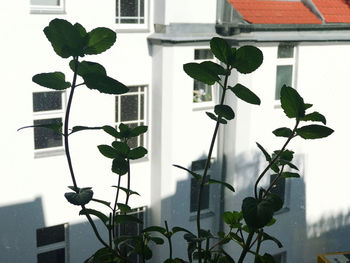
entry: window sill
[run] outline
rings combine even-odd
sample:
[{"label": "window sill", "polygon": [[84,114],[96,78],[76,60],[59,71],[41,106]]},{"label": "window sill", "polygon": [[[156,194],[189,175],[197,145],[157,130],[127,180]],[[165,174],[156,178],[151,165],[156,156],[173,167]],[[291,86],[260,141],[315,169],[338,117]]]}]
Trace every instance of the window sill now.
[{"label": "window sill", "polygon": [[[211,210],[207,209],[201,211],[200,218],[202,219],[214,216],[215,214]],[[197,215],[196,212],[191,212],[191,214],[189,220],[191,221],[195,221],[197,219]]]},{"label": "window sill", "polygon": [[43,158],[47,157],[60,156],[65,154],[65,152],[64,148],[57,148],[55,149],[49,149],[41,151],[38,151],[34,152],[34,158],[36,159]]},{"label": "window sill", "polygon": [[198,111],[209,110],[213,109],[215,105],[214,104],[212,101],[210,102],[203,102],[193,103],[193,109],[191,110],[195,111]]},{"label": "window sill", "polygon": [[134,164],[142,163],[150,161],[149,160],[148,154],[147,156],[143,157],[144,158],[134,160],[130,160],[130,163],[131,165]]},{"label": "window sill", "polygon": [[30,14],[66,14],[65,9],[61,7],[53,8],[49,8],[41,7],[43,8],[37,7],[31,7],[30,12]]}]

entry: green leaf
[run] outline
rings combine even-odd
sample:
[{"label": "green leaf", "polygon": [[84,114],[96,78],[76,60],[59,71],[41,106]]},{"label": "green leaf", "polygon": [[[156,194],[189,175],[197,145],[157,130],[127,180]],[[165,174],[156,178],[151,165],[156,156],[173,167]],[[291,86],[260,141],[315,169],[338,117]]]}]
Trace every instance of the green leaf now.
[{"label": "green leaf", "polygon": [[273,134],[278,137],[287,137],[287,138],[291,136],[292,136],[293,132],[291,129],[284,127],[280,128],[279,128],[273,131]]},{"label": "green leaf", "polygon": [[225,40],[221,38],[215,37],[211,39],[210,44],[210,48],[215,57],[226,64],[228,64],[228,58],[231,51],[230,47],[226,40]]},{"label": "green leaf", "polygon": [[92,209],[84,209],[79,212],[79,215],[87,215],[85,214],[93,215],[97,217],[106,225],[106,224],[109,220],[109,218],[105,215],[99,211]]},{"label": "green leaf", "polygon": [[25,126],[18,129],[16,130],[19,131],[23,129],[30,128],[44,128],[52,130],[58,134],[63,135],[62,132],[62,126],[63,126],[62,122],[53,122],[55,123],[45,124],[35,125]]},{"label": "green leaf", "polygon": [[304,139],[317,139],[327,137],[333,133],[335,131],[325,126],[317,125],[307,125],[309,126],[304,126],[296,130],[297,135],[298,135]]},{"label": "green leaf", "polygon": [[282,177],[287,178],[300,178],[300,175],[298,173],[288,172],[283,172],[281,175]]},{"label": "green leaf", "polygon": [[[83,62],[78,62],[78,67],[77,74],[81,76],[83,76],[89,74],[97,74],[106,75],[106,71],[104,67],[98,63],[86,61],[81,61]],[[70,67],[73,72],[74,72],[75,68],[75,60],[71,60],[69,64]]]},{"label": "green leaf", "polygon": [[296,90],[292,88],[285,85],[284,84],[281,90],[281,95],[280,99],[281,103],[281,106],[288,118],[295,118],[299,119],[304,117],[305,115],[305,107],[303,98],[300,96]]},{"label": "green leaf", "polygon": [[69,192],[65,193],[65,197],[69,203],[73,204],[74,205],[84,205],[88,203],[92,200],[93,194],[93,190],[92,192],[91,188],[83,188],[79,190],[79,193],[71,192]]},{"label": "green leaf", "polygon": [[120,211],[121,212],[126,213],[131,211],[130,205],[129,207],[128,205],[121,203],[117,203],[118,207],[118,208]]},{"label": "green leaf", "polygon": [[110,208],[111,208],[110,205],[112,203],[102,200],[98,199],[94,199],[94,198],[90,201],[92,201],[103,204],[104,205]]},{"label": "green leaf", "polygon": [[49,24],[49,26],[45,27],[44,32],[47,38],[50,42],[56,53],[63,58],[67,58],[71,56],[84,56],[83,50],[87,43],[88,39],[84,33],[85,29],[79,24],[73,25],[69,22],[65,20],[61,19],[53,19]]},{"label": "green leaf", "polygon": [[270,219],[272,220],[265,226],[271,226],[275,224],[277,220],[274,218]]},{"label": "green leaf", "polygon": [[272,255],[266,253],[262,256],[258,255],[255,257],[255,259],[254,263],[276,263]]},{"label": "green leaf", "polygon": [[74,126],[72,129],[71,134],[79,131],[88,130],[99,130],[103,128],[101,127],[95,127],[79,126]]},{"label": "green leaf", "polygon": [[125,85],[118,81],[105,75],[93,73],[90,73],[83,76],[86,86],[90,89],[95,89],[101,92],[102,93],[118,95],[119,94],[123,94],[129,91],[129,90]]},{"label": "green leaf", "polygon": [[120,123],[119,128],[120,132],[120,136],[123,138],[129,138],[131,134],[131,129],[128,127],[129,126],[123,123]]},{"label": "green leaf", "polygon": [[298,167],[293,164],[289,162],[286,162],[286,166],[287,165],[291,168],[297,170],[299,170]]},{"label": "green leaf", "polygon": [[63,73],[59,72],[51,72],[49,73],[43,73],[34,75],[32,79],[33,82],[39,85],[50,89],[59,90],[64,90],[70,87],[71,83],[65,81],[65,76]]},{"label": "green leaf", "polygon": [[128,155],[130,151],[130,148],[126,142],[115,141],[113,142],[112,143],[113,148],[117,150],[118,153],[122,155],[122,156],[126,158]]},{"label": "green leaf", "polygon": [[235,116],[234,112],[230,106],[226,105],[217,105],[214,107],[214,111],[219,117],[223,117],[228,120],[232,120]]},{"label": "green leaf", "polygon": [[88,33],[89,39],[88,44],[84,51],[85,54],[92,55],[98,54],[102,53],[111,47],[115,43],[116,39],[116,33],[113,31],[107,28],[101,27],[99,27],[94,29]]},{"label": "green leaf", "polygon": [[115,221],[116,224],[127,223],[131,222],[138,223],[142,224],[143,222],[138,218],[134,216],[130,215],[117,215],[116,214]]},{"label": "green leaf", "polygon": [[131,130],[130,136],[132,137],[136,137],[146,132],[147,132],[148,128],[148,126],[147,126],[142,125],[138,126]]},{"label": "green leaf", "polygon": [[102,127],[105,132],[114,137],[118,139],[121,139],[122,137],[118,131],[113,127],[111,126],[106,125]]},{"label": "green leaf", "polygon": [[129,167],[128,163],[124,158],[118,157],[119,158],[115,158],[112,163],[112,172],[113,172],[119,175],[123,175],[127,173],[129,169]]},{"label": "green leaf", "polygon": [[164,244],[164,240],[160,237],[152,237],[149,239],[155,243],[155,244],[159,245]]},{"label": "green leaf", "polygon": [[187,75],[188,75],[192,78],[209,85],[213,85],[216,81],[220,81],[220,78],[216,75],[210,71],[204,66],[200,64],[196,63],[188,63],[183,65],[183,68]]},{"label": "green leaf", "polygon": [[100,249],[95,253],[93,257],[93,261],[90,263],[110,263],[114,261],[114,251],[109,248],[103,247],[105,248]]},{"label": "green leaf", "polygon": [[140,146],[131,150],[130,151],[128,155],[128,158],[132,160],[143,158],[148,152],[144,147]]},{"label": "green leaf", "polygon": [[190,231],[184,228],[180,227],[174,227],[173,226],[172,231],[174,234],[178,232],[185,232],[195,237],[195,235]]},{"label": "green leaf", "polygon": [[270,155],[268,153],[260,144],[256,142],[256,143],[258,147],[262,152],[264,155],[266,159],[266,161],[271,162],[271,160],[272,160]]},{"label": "green leaf", "polygon": [[258,68],[259,68],[263,61],[263,54],[261,50],[256,47],[247,45],[248,46],[243,46],[236,50],[236,58],[232,66],[236,68],[238,72],[245,74],[250,73],[254,71]]},{"label": "green leaf", "polygon": [[227,71],[220,65],[211,61],[205,61],[201,63],[200,64],[200,65],[205,67],[208,71],[212,72],[213,75],[226,75]]},{"label": "green leaf", "polygon": [[251,91],[251,90],[242,85],[238,83],[234,87],[230,87],[229,85],[229,88],[237,97],[246,102],[252,104],[256,105],[260,105],[261,102],[258,96]]},{"label": "green leaf", "polygon": [[126,188],[119,186],[119,187],[114,185],[111,187],[117,188],[118,190],[118,188],[123,191],[130,196],[134,194],[140,196],[140,194],[136,192]]},{"label": "green leaf", "polygon": [[305,115],[302,119],[302,121],[309,121],[322,122],[325,126],[326,124],[326,118],[321,114],[317,112],[312,112],[312,113]]},{"label": "green leaf", "polygon": [[212,183],[219,184],[220,184],[229,189],[230,191],[235,192],[235,191],[232,185],[228,184],[228,183],[212,179],[209,179],[208,182],[208,184],[214,184]]},{"label": "green leaf", "polygon": [[173,166],[186,171],[192,175],[196,180],[201,180],[202,176],[201,175],[190,170],[186,168],[179,165],[173,165]]},{"label": "green leaf", "polygon": [[282,248],[283,246],[281,242],[276,238],[272,236],[271,236],[268,234],[264,232],[263,233],[263,241],[270,240],[276,243],[279,248]]},{"label": "green leaf", "polygon": [[304,106],[305,111],[306,110],[312,107],[313,105],[314,104],[305,103]]},{"label": "green leaf", "polygon": [[272,207],[274,211],[275,212],[279,211],[283,206],[283,201],[279,196],[275,194],[269,193],[266,198],[266,201],[270,202]]},{"label": "green leaf", "polygon": [[118,151],[112,147],[108,145],[100,145],[99,144],[98,149],[102,155],[106,156],[105,157],[113,159],[117,157],[118,155]]},{"label": "green leaf", "polygon": [[252,228],[256,229],[261,228],[267,225],[271,220],[273,216],[274,210],[272,205],[271,202],[265,200],[259,201],[252,197],[248,197],[243,200],[242,207],[242,211],[244,219],[247,225]]},{"label": "green leaf", "polygon": [[166,229],[162,227],[158,226],[152,226],[148,227],[142,230],[142,232],[158,232],[164,235],[166,233]]}]

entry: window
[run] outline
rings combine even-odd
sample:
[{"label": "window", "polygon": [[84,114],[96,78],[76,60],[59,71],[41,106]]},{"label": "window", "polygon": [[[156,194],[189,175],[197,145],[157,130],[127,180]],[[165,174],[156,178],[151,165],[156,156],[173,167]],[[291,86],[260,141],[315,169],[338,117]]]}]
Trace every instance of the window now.
[{"label": "window", "polygon": [[[198,208],[198,199],[199,189],[200,183],[196,179],[192,177],[191,179],[190,198],[190,212],[196,212]],[[202,195],[201,206],[201,210],[204,210],[209,209],[209,184],[205,184],[203,190]],[[204,171],[206,162],[206,159],[196,161],[192,162],[192,166],[191,169],[192,171],[200,174]],[[208,181],[209,177],[207,174],[206,181],[207,179]]]},{"label": "window", "polygon": [[[147,99],[146,94],[147,85],[141,86],[129,86],[129,92],[125,94],[116,96],[115,101],[115,118],[116,126],[118,126],[121,122],[127,125],[131,128],[141,125],[146,125],[146,117]],[[129,141],[129,146],[132,147],[145,146],[146,142],[145,133],[139,136],[130,140]]]},{"label": "window", "polygon": [[276,77],[276,79],[275,100],[279,100],[280,98],[280,91],[283,85],[292,86],[294,86],[294,82],[295,60],[295,47],[291,45],[279,45],[278,48],[277,60]]},{"label": "window", "polygon": [[[132,215],[136,217],[144,223],[140,224],[135,222],[130,222],[122,223],[116,226],[116,232],[117,236],[136,236],[140,234],[143,229],[143,225],[145,225],[146,213],[146,207],[141,207],[133,209],[132,210],[132,211],[128,213],[128,215]],[[136,263],[140,263],[142,262],[142,258],[138,255],[132,254],[131,257],[131,262]],[[128,247],[134,247],[134,244],[130,243],[133,241],[131,241],[120,247],[123,249],[128,250]]]},{"label": "window", "polygon": [[148,29],[147,13],[148,7],[148,0],[116,0],[116,23],[119,29]]},{"label": "window", "polygon": [[37,263],[64,263],[68,262],[67,244],[68,236],[68,224],[63,224],[54,226],[50,227],[42,228],[36,230],[37,252]]},{"label": "window", "polygon": [[[35,126],[40,125],[55,125],[58,127],[61,125],[63,117],[63,104],[65,96],[65,93],[60,91],[51,91],[47,92],[33,92],[33,107],[34,119],[33,123]],[[48,150],[62,150],[63,143],[62,139],[62,135],[58,133],[54,130],[43,127],[34,127],[34,148],[37,153],[41,153]]]},{"label": "window", "polygon": [[286,263],[286,252],[281,252],[283,253],[280,253],[273,255],[273,257],[275,261],[275,263]]},{"label": "window", "polygon": [[[283,177],[282,177],[278,179],[275,185],[271,190],[271,193],[276,195],[280,197],[284,204],[285,200],[286,188],[286,179]],[[276,174],[272,174],[271,176],[270,174],[270,184],[274,181],[277,175]]]},{"label": "window", "polygon": [[30,0],[31,12],[32,13],[53,13],[51,14],[60,13],[64,13],[64,1],[66,0]]},{"label": "window", "polygon": [[[213,100],[213,90],[212,86],[196,80],[194,80],[193,93],[193,102],[195,103],[199,103],[212,102]],[[210,60],[214,58],[212,53],[210,49],[195,49],[194,54],[194,59],[197,60]]]}]

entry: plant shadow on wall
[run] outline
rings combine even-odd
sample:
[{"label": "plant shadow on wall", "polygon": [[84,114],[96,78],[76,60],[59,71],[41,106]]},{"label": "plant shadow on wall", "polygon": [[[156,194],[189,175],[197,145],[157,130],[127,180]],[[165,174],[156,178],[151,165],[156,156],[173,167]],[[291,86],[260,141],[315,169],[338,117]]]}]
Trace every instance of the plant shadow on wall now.
[{"label": "plant shadow on wall", "polygon": [[[100,64],[89,61],[79,61],[83,56],[99,54],[107,50],[115,43],[116,35],[114,31],[100,27],[88,32],[78,23],[73,25],[66,20],[55,19],[43,30],[57,55],[65,59],[70,58],[69,66],[73,73],[72,83],[66,81],[64,73],[58,72],[42,73],[34,76],[33,81],[42,86],[56,90],[70,89],[65,118],[63,123],[36,125],[35,128],[50,129],[62,135],[72,184],[71,191],[64,195],[71,204],[81,207],[79,214],[85,216],[102,248],[92,254],[85,262],[103,263],[118,262],[131,262],[132,255],[139,255],[143,262],[152,258],[151,244],[163,245],[166,241],[169,251],[166,263],[198,260],[198,262],[243,262],[248,254],[253,254],[256,263],[267,263],[274,262],[273,257],[262,249],[262,243],[269,240],[275,242],[278,246],[282,246],[280,241],[266,232],[266,227],[275,223],[274,214],[283,207],[283,202],[272,190],[275,184],[282,178],[300,177],[297,166],[293,162],[294,152],[286,148],[295,137],[306,139],[317,139],[329,136],[334,131],[326,126],[326,119],[321,113],[309,111],[312,105],[305,102],[295,89],[283,85],[281,91],[281,105],[287,117],[295,121],[294,128],[281,127],[273,131],[276,136],[285,138],[285,142],[281,148],[269,153],[261,144],[257,143],[267,162],[266,167],[255,176],[252,195],[244,198],[240,209],[236,211],[225,211],[221,218],[227,226],[228,231],[215,233],[210,229],[203,229],[201,214],[201,208],[204,190],[207,184],[219,185],[232,192],[236,190],[228,183],[208,177],[212,154],[220,125],[225,125],[235,117],[235,113],[225,100],[225,95],[230,91],[238,98],[250,104],[259,105],[261,100],[245,86],[237,83],[234,87],[228,86],[228,80],[232,70],[236,70],[242,74],[249,74],[256,70],[263,62],[263,53],[255,46],[243,46],[237,49],[231,48],[223,38],[213,38],[210,42],[210,49],[221,64],[210,61],[199,63],[189,63],[184,65],[184,71],[194,79],[209,85],[218,84],[221,88],[220,103],[214,107],[214,113],[207,112],[208,117],[216,123],[204,167],[203,172],[197,172],[175,164],[175,166],[188,172],[197,181],[198,189],[196,220],[196,231],[192,231],[181,226],[171,226],[165,219],[164,226],[149,226],[138,235],[119,235],[117,230],[120,225],[127,222],[141,224],[141,220],[129,213],[133,210],[128,205],[130,197],[136,193],[130,189],[131,174],[130,169],[130,161],[144,157],[148,153],[144,147],[130,147],[129,141],[148,131],[146,126],[131,128],[121,123],[117,129],[111,126],[93,127],[77,126],[69,128],[69,119],[75,90],[82,86],[108,94],[122,94],[128,92],[128,87],[107,75],[105,68]],[[79,187],[69,148],[71,135],[86,130],[101,130],[114,137],[114,142],[110,145],[101,144],[98,148],[102,155],[112,160],[112,172],[116,173],[115,196],[112,202],[101,200],[94,196],[92,187]],[[175,258],[173,254],[172,237],[180,233],[184,234],[184,243],[188,249],[181,254],[188,256],[183,258]],[[240,249],[239,256],[228,254],[221,245],[234,242]],[[94,216],[101,220],[108,238],[104,239],[92,218]],[[261,181],[271,171],[275,174],[274,179],[267,187],[262,187]],[[105,206],[105,210],[97,210],[90,207],[95,203]],[[121,187],[121,177],[126,177],[127,187]],[[325,125],[314,124],[307,125],[304,122],[320,122]],[[125,192],[126,198],[121,200],[121,192]],[[292,171],[287,171],[287,167]]]}]

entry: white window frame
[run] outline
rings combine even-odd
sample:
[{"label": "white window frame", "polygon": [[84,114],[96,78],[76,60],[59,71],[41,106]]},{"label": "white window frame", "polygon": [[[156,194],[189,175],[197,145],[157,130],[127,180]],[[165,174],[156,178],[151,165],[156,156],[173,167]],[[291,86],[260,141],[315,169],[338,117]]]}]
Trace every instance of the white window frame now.
[{"label": "white window frame", "polygon": [[[211,101],[198,102],[194,102],[193,99],[194,84],[195,80],[193,80],[192,85],[192,96],[191,98],[192,102],[193,110],[202,110],[214,108],[217,95],[216,96],[217,88],[217,84],[215,84],[211,85],[211,89],[212,99]],[[193,49],[193,60],[192,62],[196,63],[200,63],[206,61],[211,61],[216,63],[217,61],[214,56],[214,54],[212,59],[195,59],[195,51],[203,49],[204,50],[210,50],[210,47],[206,46],[202,46],[204,47],[197,47]]]},{"label": "white window frame", "polygon": [[[281,44],[277,46],[276,63],[275,82],[274,93],[273,93],[275,104],[276,105],[280,106],[280,102],[279,98],[276,98],[277,71],[277,67],[280,66],[292,66],[292,82],[291,80],[292,86],[295,90],[296,88],[296,64],[298,52],[298,50],[297,46],[293,43],[287,43],[285,44]],[[293,57],[291,58],[278,58],[278,50],[279,46],[292,46],[293,48]]]},{"label": "white window frame", "polygon": [[65,0],[60,0],[60,4],[56,6],[48,5],[34,5],[30,4],[30,13],[33,14],[64,14],[65,12]]},{"label": "white window frame", "polygon": [[64,248],[65,250],[65,263],[69,263],[69,225],[68,223],[64,223],[64,241],[59,242],[37,247],[37,255],[43,253],[52,251]]},{"label": "white window frame", "polygon": [[[139,126],[142,121],[143,125],[148,125],[148,93],[149,85],[144,84],[142,85],[128,85],[129,89],[131,87],[137,87],[139,91],[135,92],[128,92],[124,94],[118,95],[114,98],[119,100],[118,101],[118,120],[117,122],[114,118],[115,126],[118,127],[120,123],[128,124],[132,124],[136,122],[137,122]],[[121,121],[121,97],[124,96],[128,96],[130,95],[138,95],[138,118],[135,122],[135,120],[127,121]],[[137,146],[142,146],[146,148],[147,148],[148,144],[148,137],[147,132],[143,134],[143,145],[141,145],[140,136],[137,137],[137,142],[138,140]],[[144,95],[144,99],[143,104],[144,102],[143,115],[143,120],[141,120],[141,95]],[[143,91],[140,91],[140,88],[143,88]],[[114,113],[114,117],[116,117],[115,115]]]},{"label": "white window frame", "polygon": [[[131,17],[133,18],[137,18],[139,23],[120,23],[121,18],[127,19],[130,17],[122,17],[118,14],[116,14],[117,6],[115,6],[115,21],[116,27],[119,32],[148,32],[149,30],[149,9],[150,11],[149,4],[149,0],[143,0],[144,1],[144,17],[139,16],[135,17]],[[122,0],[113,0],[115,1],[115,5],[119,5],[118,8],[120,14],[120,1]],[[138,0],[138,13],[140,13],[140,2],[141,0]],[[144,23],[140,23],[140,19],[144,18]],[[119,22],[117,22],[117,19],[119,19]]]},{"label": "white window frame", "polygon": [[[33,124],[34,126],[34,121],[39,120],[51,119],[56,118],[61,118],[63,123],[65,113],[66,103],[67,96],[65,91],[57,91],[53,90],[41,89],[39,87],[39,89],[32,92],[32,94],[42,92],[61,92],[61,100],[62,108],[58,110],[43,111],[35,112],[33,110]],[[34,129],[33,130],[33,141],[34,157],[37,158],[53,156],[65,154],[64,153],[63,137],[62,140],[62,144],[61,146],[45,148],[41,149],[35,149],[34,142],[35,138]],[[34,103],[32,100],[32,104]]]}]

